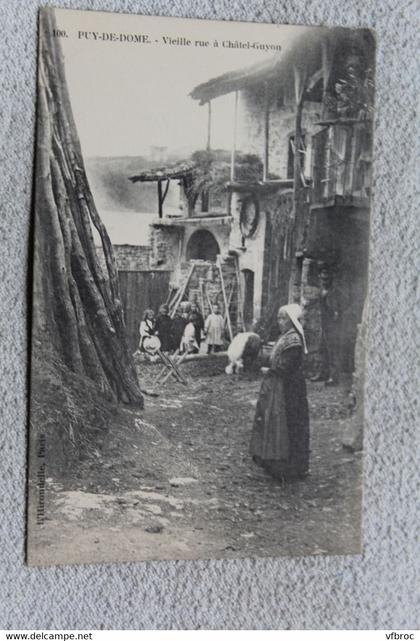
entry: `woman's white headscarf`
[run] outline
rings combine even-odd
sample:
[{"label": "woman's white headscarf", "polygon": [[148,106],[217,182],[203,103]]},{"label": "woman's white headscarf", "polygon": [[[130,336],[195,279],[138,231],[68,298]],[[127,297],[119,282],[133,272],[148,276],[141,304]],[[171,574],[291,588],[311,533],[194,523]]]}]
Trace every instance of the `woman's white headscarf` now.
[{"label": "woman's white headscarf", "polygon": [[295,328],[301,337],[303,345],[304,353],[306,354],[308,353],[306,341],[304,331],[300,319],[302,317],[303,311],[299,304],[288,304],[280,307],[279,312],[283,312],[289,317]]}]

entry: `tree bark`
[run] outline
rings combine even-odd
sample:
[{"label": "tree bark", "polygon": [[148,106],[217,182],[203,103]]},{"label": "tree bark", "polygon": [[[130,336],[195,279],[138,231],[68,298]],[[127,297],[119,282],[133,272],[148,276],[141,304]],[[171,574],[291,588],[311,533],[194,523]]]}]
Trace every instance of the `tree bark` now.
[{"label": "tree bark", "polygon": [[[36,349],[53,350],[63,364],[73,371],[95,381],[99,389],[108,399],[143,406],[143,400],[127,339],[119,290],[118,273],[110,239],[98,213],[89,187],[65,78],[65,71],[59,38],[52,36],[55,23],[54,9],[43,9],[40,13],[40,23],[35,207],[34,300],[34,345]],[[94,242],[93,226],[100,236],[106,269],[102,269]]]}]

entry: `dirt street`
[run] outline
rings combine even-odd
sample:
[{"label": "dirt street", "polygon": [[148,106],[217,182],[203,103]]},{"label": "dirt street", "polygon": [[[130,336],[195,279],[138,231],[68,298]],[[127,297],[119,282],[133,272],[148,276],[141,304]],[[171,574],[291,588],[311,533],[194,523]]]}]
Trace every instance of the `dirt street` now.
[{"label": "dirt street", "polygon": [[[189,364],[184,368],[189,384],[185,387],[171,378],[160,390],[157,398],[147,397],[145,410],[137,413],[126,411],[127,426],[110,431],[101,450],[80,465],[72,477],[64,483],[47,477],[47,517],[44,525],[33,534],[38,552],[32,563],[53,563],[65,553],[66,562],[122,561],[165,558],[205,558],[354,553],[360,552],[361,455],[343,451],[341,439],[346,400],[345,388],[325,388],[322,383],[308,383],[311,423],[311,474],[302,481],[286,484],[275,482],[252,462],[247,452],[256,401],[261,380],[260,375],[226,376],[219,361],[213,365]],[[158,366],[150,366],[142,371],[142,386],[148,386],[158,370]]]}]

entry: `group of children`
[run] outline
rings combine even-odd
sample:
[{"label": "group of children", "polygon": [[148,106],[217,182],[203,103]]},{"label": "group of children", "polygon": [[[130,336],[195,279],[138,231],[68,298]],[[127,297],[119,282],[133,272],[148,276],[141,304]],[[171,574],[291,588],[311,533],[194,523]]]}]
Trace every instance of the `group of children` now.
[{"label": "group of children", "polygon": [[174,318],[170,318],[168,305],[164,304],[160,306],[158,315],[155,317],[153,309],[147,309],[140,325],[140,340],[139,349],[143,352],[150,352],[154,343],[160,343],[160,349],[164,352],[174,352],[179,349],[179,353],[197,353],[201,351],[201,344],[205,341],[207,354],[222,351],[225,341],[225,320],[221,314],[218,304],[214,304],[210,313],[205,320],[197,304],[193,303],[182,303],[176,312]]}]

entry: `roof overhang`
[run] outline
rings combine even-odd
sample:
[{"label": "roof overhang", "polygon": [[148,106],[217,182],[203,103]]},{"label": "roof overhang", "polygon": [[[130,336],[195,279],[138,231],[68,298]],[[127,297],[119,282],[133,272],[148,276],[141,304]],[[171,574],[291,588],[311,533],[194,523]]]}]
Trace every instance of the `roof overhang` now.
[{"label": "roof overhang", "polygon": [[145,171],[137,175],[129,177],[129,180],[134,183],[139,182],[153,182],[174,179],[181,179],[186,176],[192,174],[196,168],[196,164],[189,161],[183,161],[176,164],[164,167],[156,168]]},{"label": "roof overhang", "polygon": [[307,79],[307,86],[309,90],[322,78],[320,71],[323,65],[323,55],[333,56],[338,47],[342,47],[347,43],[353,44],[357,41],[360,47],[368,47],[374,50],[374,41],[373,32],[368,29],[355,29],[340,27],[335,28],[319,27],[302,28],[302,30],[283,51],[273,56],[266,61],[215,77],[197,86],[190,92],[190,96],[202,105],[217,97],[236,91],[257,86],[265,83],[269,86],[274,84],[277,89],[293,84],[295,70],[304,74]]}]

